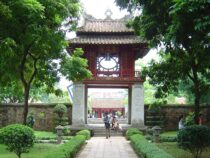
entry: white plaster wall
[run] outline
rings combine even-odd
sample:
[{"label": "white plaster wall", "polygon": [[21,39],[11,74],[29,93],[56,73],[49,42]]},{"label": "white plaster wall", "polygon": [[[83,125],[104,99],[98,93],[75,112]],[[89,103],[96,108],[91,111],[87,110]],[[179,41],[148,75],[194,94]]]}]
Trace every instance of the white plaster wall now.
[{"label": "white plaster wall", "polygon": [[144,91],[143,84],[141,83],[136,84],[132,85],[132,92],[131,109],[131,125],[134,127],[140,127],[144,126]]},{"label": "white plaster wall", "polygon": [[75,126],[84,126],[85,124],[85,85],[80,83],[75,83],[73,86],[73,99],[72,116],[72,125]]}]

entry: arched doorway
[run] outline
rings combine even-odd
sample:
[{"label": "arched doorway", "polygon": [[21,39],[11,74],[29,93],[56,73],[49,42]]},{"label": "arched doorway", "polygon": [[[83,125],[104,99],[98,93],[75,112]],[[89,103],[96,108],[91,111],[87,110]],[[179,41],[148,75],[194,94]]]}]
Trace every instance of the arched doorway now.
[{"label": "arched doorway", "polygon": [[106,113],[107,113],[112,117],[116,117],[118,120],[120,124],[126,124],[130,123],[130,109],[131,103],[130,105],[129,89],[127,88],[88,88],[87,91],[87,95],[86,100],[87,106],[86,111],[87,115],[87,124],[99,124],[103,123],[103,118],[105,114]]}]

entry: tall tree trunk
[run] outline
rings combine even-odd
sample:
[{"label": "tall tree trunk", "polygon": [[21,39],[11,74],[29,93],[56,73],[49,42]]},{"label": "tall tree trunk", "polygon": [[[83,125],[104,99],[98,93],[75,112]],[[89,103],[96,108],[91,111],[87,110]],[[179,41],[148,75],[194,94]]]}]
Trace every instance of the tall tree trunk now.
[{"label": "tall tree trunk", "polygon": [[195,112],[195,120],[194,120],[196,124],[199,124],[199,120],[200,106],[201,93],[200,88],[200,83],[198,75],[197,67],[195,63],[194,64],[192,68],[193,76],[194,90],[195,98],[194,102],[195,110],[194,108]]},{"label": "tall tree trunk", "polygon": [[195,123],[198,124],[199,124],[199,120],[200,106],[200,101],[201,97],[199,87],[196,88],[199,88],[195,90],[195,98],[194,102],[195,110]]},{"label": "tall tree trunk", "polygon": [[[20,78],[24,88],[24,103],[23,120],[23,124],[27,125],[26,124],[26,123],[28,112],[28,103],[30,88],[32,82],[37,72],[36,63],[37,65],[38,58],[35,58],[32,54],[31,55],[29,51],[32,45],[33,45],[33,41],[29,46],[25,48],[21,62],[19,67],[20,71]],[[26,74],[24,73],[25,69],[26,61],[27,63],[27,57],[30,56],[33,60],[33,66],[34,70],[29,79],[28,81],[26,78]]]},{"label": "tall tree trunk", "polygon": [[27,118],[28,112],[28,103],[29,95],[30,87],[27,85],[25,85],[24,88],[24,104],[23,119],[23,124],[26,125]]}]

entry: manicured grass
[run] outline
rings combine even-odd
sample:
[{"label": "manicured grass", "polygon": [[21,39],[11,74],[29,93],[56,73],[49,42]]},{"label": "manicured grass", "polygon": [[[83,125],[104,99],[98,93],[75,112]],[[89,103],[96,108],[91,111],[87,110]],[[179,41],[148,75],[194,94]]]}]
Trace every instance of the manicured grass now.
[{"label": "manicured grass", "polygon": [[[51,144],[35,144],[33,148],[32,147],[29,153],[24,153],[21,158],[44,158],[48,153],[49,155],[49,151],[51,152],[56,149],[59,145]],[[7,151],[5,145],[0,144],[0,158],[17,158],[17,155],[16,157],[15,153]]]},{"label": "manicured grass", "polygon": [[176,137],[177,135],[177,131],[167,131],[169,132],[165,132],[161,134],[161,136],[170,137]]},{"label": "manicured grass", "polygon": [[57,135],[56,134],[52,132],[40,131],[35,131],[35,135],[36,139],[47,138],[56,139]]},{"label": "manicured grass", "polygon": [[[170,154],[176,158],[192,158],[192,157],[191,153],[182,149],[181,149],[178,147],[176,142],[166,142],[162,143],[157,143],[156,145],[160,148],[164,150],[166,150],[164,151]],[[207,151],[204,151],[201,158],[209,158],[210,156],[210,146]]]}]

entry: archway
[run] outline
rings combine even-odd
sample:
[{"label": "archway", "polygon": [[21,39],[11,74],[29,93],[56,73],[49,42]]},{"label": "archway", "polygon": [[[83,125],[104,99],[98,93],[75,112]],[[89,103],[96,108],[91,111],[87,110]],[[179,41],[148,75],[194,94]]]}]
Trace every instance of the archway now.
[{"label": "archway", "polygon": [[126,124],[130,123],[130,111],[131,107],[129,93],[129,89],[127,88],[88,88],[87,91],[86,104],[87,102],[86,114],[87,124],[102,124],[103,122],[103,118],[105,113],[107,113],[112,117],[116,117],[118,120],[120,124]]}]

